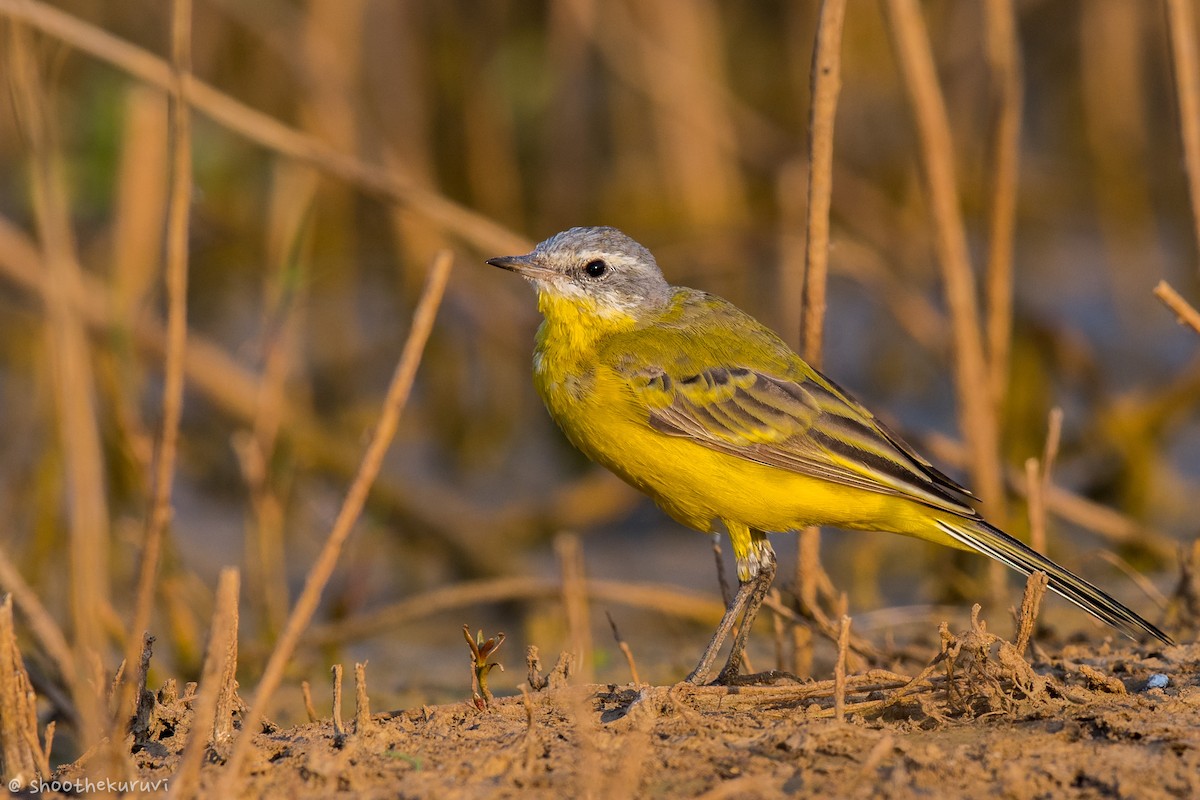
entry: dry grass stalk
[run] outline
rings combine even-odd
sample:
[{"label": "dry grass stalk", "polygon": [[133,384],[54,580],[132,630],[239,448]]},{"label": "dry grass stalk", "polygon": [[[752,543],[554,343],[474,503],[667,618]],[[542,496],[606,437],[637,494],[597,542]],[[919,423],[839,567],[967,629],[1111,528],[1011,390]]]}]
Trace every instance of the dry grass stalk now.
[{"label": "dry grass stalk", "polygon": [[[7,53],[14,105],[30,154],[33,206],[45,268],[46,340],[52,375],[59,442],[65,464],[70,544],[70,591],[77,676],[85,671],[81,666],[100,656],[104,648],[101,612],[109,603],[107,566],[109,547],[108,512],[104,461],[97,419],[94,378],[85,325],[72,299],[79,293],[82,270],[76,258],[62,158],[58,150],[54,122],[50,117],[30,32],[23,25],[10,25]],[[103,723],[99,698],[94,688],[77,679],[71,688],[80,723],[78,735],[85,750],[97,740]]]},{"label": "dry grass stalk", "polygon": [[[171,516],[171,498],[184,390],[184,362],[187,340],[187,302],[189,223],[192,189],[192,165],[191,124],[185,80],[191,70],[191,37],[192,9],[191,0],[174,0],[172,10],[172,76],[169,112],[171,151],[171,179],[167,225],[166,295],[168,308],[166,362],[164,371],[163,416],[154,467],[150,502],[145,524],[132,618],[126,634],[125,655],[127,662],[135,655],[138,638],[150,623],[163,538]],[[117,703],[118,713],[112,724],[115,734],[131,687],[126,683],[121,690],[121,702]]]},{"label": "dry grass stalk", "polygon": [[814,368],[821,369],[822,358],[829,246],[829,219],[832,195],[834,130],[838,98],[841,87],[841,43],[846,4],[845,0],[823,0],[819,11],[817,32],[810,73],[811,104],[809,118],[809,158],[805,272],[802,313],[803,323],[802,355]]},{"label": "dry grass stalk", "polygon": [[47,732],[47,748],[43,749],[37,733],[36,699],[18,647],[13,623],[12,594],[6,594],[0,604],[0,775],[8,788],[15,784],[24,787],[37,778],[49,777],[48,749],[50,732]]},{"label": "dry grass stalk", "polygon": [[1153,290],[1154,294],[1175,314],[1179,323],[1188,327],[1200,335],[1200,312],[1186,300],[1169,284],[1165,281],[1160,281]]},{"label": "dry grass stalk", "polygon": [[219,577],[212,623],[197,695],[193,703],[193,712],[191,729],[170,787],[170,798],[194,796],[203,758],[217,724],[216,717],[220,696],[225,687],[221,676],[229,673],[231,664],[236,658],[236,651],[231,651],[229,644],[232,636],[236,636],[240,577],[237,568],[227,567],[222,570]]},{"label": "dry grass stalk", "polygon": [[128,724],[133,749],[142,749],[150,743],[152,719],[155,706],[155,695],[147,689],[148,673],[153,654],[154,636],[147,632],[142,636],[142,646],[137,670],[136,682],[123,682],[119,685],[132,687],[135,692],[135,704],[132,722],[121,712],[122,704],[116,703],[117,712],[114,721],[114,732],[125,733],[120,729]]},{"label": "dry grass stalk", "polygon": [[1024,656],[1036,627],[1037,617],[1040,609],[1040,605],[1048,586],[1048,575],[1041,571],[1036,571],[1027,578],[1020,607],[1017,616],[1017,628],[1014,645],[1018,654]]},{"label": "dry grass stalk", "polygon": [[845,701],[847,658],[851,620],[849,616],[843,615],[840,619],[837,647],[837,658],[835,666],[835,688],[834,692],[835,710],[835,718],[841,723],[845,718]]},{"label": "dry grass stalk", "polygon": [[[829,219],[833,182],[833,147],[837,104],[841,86],[841,44],[846,2],[842,0],[823,0],[820,8],[810,74],[810,88],[808,196],[805,229],[806,242],[802,310],[802,356],[819,370],[823,360],[823,334],[826,304],[829,240]],[[801,531],[795,571],[799,600],[815,613],[823,613],[816,607],[817,587],[822,577],[828,581],[820,562],[820,533],[817,527],[809,527]],[[793,641],[793,667],[801,661],[802,636],[796,632]]]},{"label": "dry grass stalk", "polygon": [[578,535],[564,533],[555,538],[555,550],[559,561],[562,584],[562,601],[566,619],[570,649],[575,655],[580,668],[580,677],[586,683],[591,683],[594,677],[593,640],[591,628],[587,588],[584,573],[583,554]]},{"label": "dry grass stalk", "polygon": [[605,612],[610,625],[614,639],[625,658],[631,674],[632,682],[635,686],[641,684],[632,650],[629,645],[620,634],[614,619],[610,612]]},{"label": "dry grass stalk", "polygon": [[308,681],[301,681],[301,692],[304,706],[308,720],[311,724],[317,722],[319,718],[312,700],[311,687]]},{"label": "dry grass stalk", "polygon": [[1200,246],[1200,56],[1198,52],[1195,8],[1193,0],[1166,0],[1173,69],[1177,94],[1180,119],[1180,129],[1197,245]]},{"label": "dry grass stalk", "polygon": [[365,675],[366,662],[356,662],[354,669],[355,695],[355,733],[361,736],[369,734],[375,730],[375,724],[371,717],[370,704]]},{"label": "dry grass stalk", "polygon": [[434,261],[424,290],[416,308],[410,332],[388,390],[378,424],[364,455],[360,469],[349,489],[332,529],[309,572],[302,590],[266,666],[253,703],[246,714],[242,734],[237,737],[218,791],[226,795],[231,793],[250,747],[250,735],[265,716],[267,706],[282,680],[284,670],[304,630],[312,619],[324,588],[333,572],[342,546],[352,531],[362,511],[367,495],[397,428],[400,415],[407,400],[446,285],[453,257],[448,251],[443,251]]},{"label": "dry grass stalk", "polygon": [[[386,169],[341,152],[312,136],[305,134],[245,105],[193,76],[186,79],[191,106],[219,124],[266,148],[316,167],[368,192],[408,206],[442,227],[455,233],[484,250],[500,252],[523,252],[530,249],[530,242],[490,219],[406,178],[395,170]],[[169,92],[171,83],[171,67],[167,62],[98,28],[36,0],[0,0],[0,13],[27,24],[129,74],[136,79]]]},{"label": "dry grass stalk", "polygon": [[341,664],[334,664],[331,668],[332,689],[331,710],[332,724],[335,740],[342,740],[346,735],[342,718],[342,696],[343,668]]},{"label": "dry grass stalk", "polygon": [[540,656],[538,648],[534,645],[529,645],[526,652],[527,680],[529,687],[536,691],[541,691],[547,687],[548,681],[541,673],[542,666],[540,660]]},{"label": "dry grass stalk", "polygon": [[[975,280],[958,195],[954,163],[954,147],[947,113],[922,12],[916,0],[886,0],[889,27],[919,139],[923,174],[934,224],[934,243],[941,269],[953,333],[954,370],[960,427],[967,445],[970,470],[977,493],[988,505],[992,522],[1004,527],[1004,494],[999,449],[998,422],[990,391],[979,390],[989,385],[987,363],[982,341]],[[993,593],[1000,595],[1004,582],[1004,567],[992,561],[988,572]]]},{"label": "dry grass stalk", "polygon": [[993,179],[985,285],[987,314],[986,321],[986,356],[993,413],[999,421],[1008,380],[1012,329],[1013,252],[1017,202],[1023,97],[1022,65],[1013,0],[986,0],[983,6],[985,18],[985,49],[992,77],[995,126],[991,154]]}]

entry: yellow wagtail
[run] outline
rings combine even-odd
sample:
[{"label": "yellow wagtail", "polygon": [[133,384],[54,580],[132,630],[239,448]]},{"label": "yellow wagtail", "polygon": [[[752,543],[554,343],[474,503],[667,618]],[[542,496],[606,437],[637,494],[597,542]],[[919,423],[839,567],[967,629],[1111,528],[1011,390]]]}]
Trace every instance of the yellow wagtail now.
[{"label": "yellow wagtail", "polygon": [[735,678],[748,632],[776,571],[775,557],[765,534],[821,525],[899,533],[987,555],[1026,575],[1041,570],[1049,576],[1049,588],[1129,636],[1142,631],[1169,645],[1169,636],[1114,598],[988,523],[970,506],[971,493],[932,466],[856,401],[794,353],[776,334],[725,300],[697,290],[668,285],[648,249],[611,227],[580,227],[556,234],[525,255],[493,258],[486,263],[518,273],[533,283],[544,320],[537,335],[534,363],[535,384],[552,417],[578,449],[654,499],[673,518],[694,529],[711,533],[718,519],[725,524],[735,553],[740,588],[689,681],[705,683],[721,645],[741,613],[742,622],[719,681]]}]

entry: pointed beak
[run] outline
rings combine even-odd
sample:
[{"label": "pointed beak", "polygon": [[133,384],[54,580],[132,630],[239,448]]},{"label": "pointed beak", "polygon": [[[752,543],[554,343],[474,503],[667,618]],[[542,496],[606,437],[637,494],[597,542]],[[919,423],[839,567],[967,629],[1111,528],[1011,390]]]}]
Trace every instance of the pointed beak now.
[{"label": "pointed beak", "polygon": [[525,268],[531,265],[532,259],[528,254],[523,256],[507,256],[490,258],[486,262],[487,264],[514,272],[520,272]]},{"label": "pointed beak", "polygon": [[495,257],[487,260],[486,264],[514,272],[527,278],[536,280],[551,277],[555,272],[539,264],[532,253],[527,255]]}]

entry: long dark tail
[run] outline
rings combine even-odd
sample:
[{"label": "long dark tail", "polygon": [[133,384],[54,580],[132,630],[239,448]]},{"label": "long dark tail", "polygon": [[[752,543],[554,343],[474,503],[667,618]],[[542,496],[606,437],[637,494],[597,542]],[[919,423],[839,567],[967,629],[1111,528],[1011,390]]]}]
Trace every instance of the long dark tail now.
[{"label": "long dark tail", "polygon": [[942,531],[964,547],[986,555],[1025,575],[1038,571],[1046,572],[1050,589],[1131,638],[1136,639],[1143,633],[1149,634],[1164,644],[1171,645],[1175,642],[1157,627],[1100,589],[1062,567],[1018,540],[980,519],[937,520],[936,524]]}]

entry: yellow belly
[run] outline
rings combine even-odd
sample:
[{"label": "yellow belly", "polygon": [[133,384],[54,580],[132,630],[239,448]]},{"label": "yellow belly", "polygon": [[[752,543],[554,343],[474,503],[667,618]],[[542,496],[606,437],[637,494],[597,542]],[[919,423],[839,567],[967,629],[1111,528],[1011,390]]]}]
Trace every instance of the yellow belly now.
[{"label": "yellow belly", "polygon": [[624,393],[625,380],[601,368],[584,379],[556,380],[540,375],[538,384],[549,411],[576,447],[651,497],[677,521],[701,531],[712,530],[717,518],[764,531],[789,531],[809,525],[830,525],[847,528],[888,531],[941,540],[931,529],[932,509],[904,498],[852,488],[718,452],[686,438],[662,434],[649,426],[645,410],[635,405]]}]

